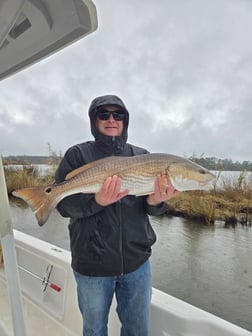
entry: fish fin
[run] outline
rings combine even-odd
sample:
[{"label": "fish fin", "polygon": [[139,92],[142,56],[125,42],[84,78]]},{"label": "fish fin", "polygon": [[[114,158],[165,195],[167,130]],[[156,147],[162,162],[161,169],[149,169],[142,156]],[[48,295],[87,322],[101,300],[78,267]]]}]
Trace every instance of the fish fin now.
[{"label": "fish fin", "polygon": [[67,174],[65,179],[68,180],[79,174],[84,172],[88,170],[104,163],[113,161],[118,160],[120,160],[125,157],[112,156],[101,159],[97,160],[96,160],[92,162],[86,164],[74,170]]},{"label": "fish fin", "polygon": [[50,195],[51,187],[53,186],[41,186],[43,187],[38,187],[26,188],[13,191],[12,194],[16,197],[18,197],[24,200],[31,208],[34,212],[38,222],[39,226],[43,226],[47,220],[54,207],[56,206],[57,202],[57,201],[53,199]]}]

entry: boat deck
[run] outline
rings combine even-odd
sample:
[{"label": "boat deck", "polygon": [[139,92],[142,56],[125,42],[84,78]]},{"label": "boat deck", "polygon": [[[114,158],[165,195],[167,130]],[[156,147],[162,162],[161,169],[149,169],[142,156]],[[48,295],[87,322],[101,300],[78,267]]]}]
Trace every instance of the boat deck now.
[{"label": "boat deck", "polygon": [[[23,297],[24,314],[27,336],[41,335],[54,336],[81,336],[82,323],[76,296],[76,285],[70,263],[70,252],[63,250],[45,242],[17,231],[15,231],[15,243],[20,280]],[[153,288],[151,312],[151,336],[226,336],[252,336],[252,333],[204,311]],[[3,266],[0,266],[0,336],[14,336],[8,294]],[[108,332],[109,336],[118,336],[120,332],[120,326],[115,309],[116,304],[114,299],[109,317]],[[60,291],[55,290],[48,285],[45,289],[42,279],[50,279],[51,283],[59,285]],[[1,324],[4,324],[9,333],[1,332]],[[52,267],[52,271],[48,277],[48,265]]]}]

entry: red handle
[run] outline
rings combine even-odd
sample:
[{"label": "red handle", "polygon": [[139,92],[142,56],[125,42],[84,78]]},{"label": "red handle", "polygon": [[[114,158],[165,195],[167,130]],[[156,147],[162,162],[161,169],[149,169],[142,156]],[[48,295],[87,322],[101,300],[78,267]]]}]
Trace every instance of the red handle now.
[{"label": "red handle", "polygon": [[58,292],[62,291],[61,290],[61,287],[57,286],[56,284],[50,283],[49,286],[51,288]]}]

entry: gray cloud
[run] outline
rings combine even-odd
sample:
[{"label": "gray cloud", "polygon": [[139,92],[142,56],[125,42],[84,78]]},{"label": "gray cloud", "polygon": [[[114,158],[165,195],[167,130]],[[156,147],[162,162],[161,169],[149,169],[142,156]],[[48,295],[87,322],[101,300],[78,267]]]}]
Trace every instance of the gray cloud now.
[{"label": "gray cloud", "polygon": [[122,97],[131,113],[129,135],[129,141],[155,152],[165,152],[189,156],[193,154],[252,161],[252,140],[250,136],[252,120],[251,111],[252,100],[250,90],[252,82],[252,46],[249,33],[252,28],[252,2],[247,0],[182,0],[178,1],[162,0],[136,2],[132,0],[122,2],[115,0],[108,1],[96,0],[98,14],[99,26],[96,32],[32,67],[0,83],[0,150],[4,155],[13,154],[47,154],[47,142],[57,151],[64,151],[71,145],[91,138],[87,110],[90,102],[97,94],[114,93]]}]

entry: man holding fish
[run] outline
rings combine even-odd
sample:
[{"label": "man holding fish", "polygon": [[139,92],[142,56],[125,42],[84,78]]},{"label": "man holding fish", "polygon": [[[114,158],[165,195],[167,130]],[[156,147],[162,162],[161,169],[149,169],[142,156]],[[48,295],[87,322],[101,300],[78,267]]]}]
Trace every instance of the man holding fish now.
[{"label": "man holding fish", "polygon": [[[179,191],[175,190],[167,176],[157,176],[155,180],[154,193],[142,196],[128,195],[128,190],[121,190],[121,179],[116,175],[107,177],[99,191],[93,194],[87,194],[79,193],[65,197],[56,207],[62,216],[71,218],[69,226],[72,257],[72,265],[77,284],[78,300],[80,309],[83,319],[83,336],[106,336],[108,317],[113,295],[116,294],[118,315],[121,322],[121,336],[148,336],[151,292],[152,285],[149,258],[151,254],[151,246],[156,242],[156,237],[149,221],[148,215],[162,215],[167,209],[167,200],[177,195]],[[132,156],[146,154],[147,150],[127,143],[127,134],[129,119],[129,113],[124,103],[119,97],[111,95],[94,98],[90,106],[89,111],[91,130],[95,140],[76,145],[68,149],[57,170],[55,178],[57,183],[63,182],[68,173],[90,162],[110,156]]]},{"label": "man holding fish", "polygon": [[162,215],[167,209],[167,200],[177,195],[178,191],[195,190],[207,190],[213,187],[216,177],[211,172],[191,161],[171,154],[149,153],[144,149],[127,143],[127,134],[129,119],[129,114],[121,99],[113,95],[106,95],[93,100],[89,109],[91,128],[95,141],[90,141],[76,145],[68,149],[56,172],[55,183],[51,185],[26,188],[14,191],[13,195],[26,201],[35,213],[39,226],[44,225],[53,209],[57,207],[62,216],[70,218],[69,228],[72,258],[72,265],[77,283],[79,305],[84,321],[83,335],[107,336],[107,321],[113,295],[116,294],[118,315],[121,322],[121,336],[149,336],[149,314],[151,290],[151,275],[149,261],[152,246],[157,239],[149,221],[148,215]]}]

